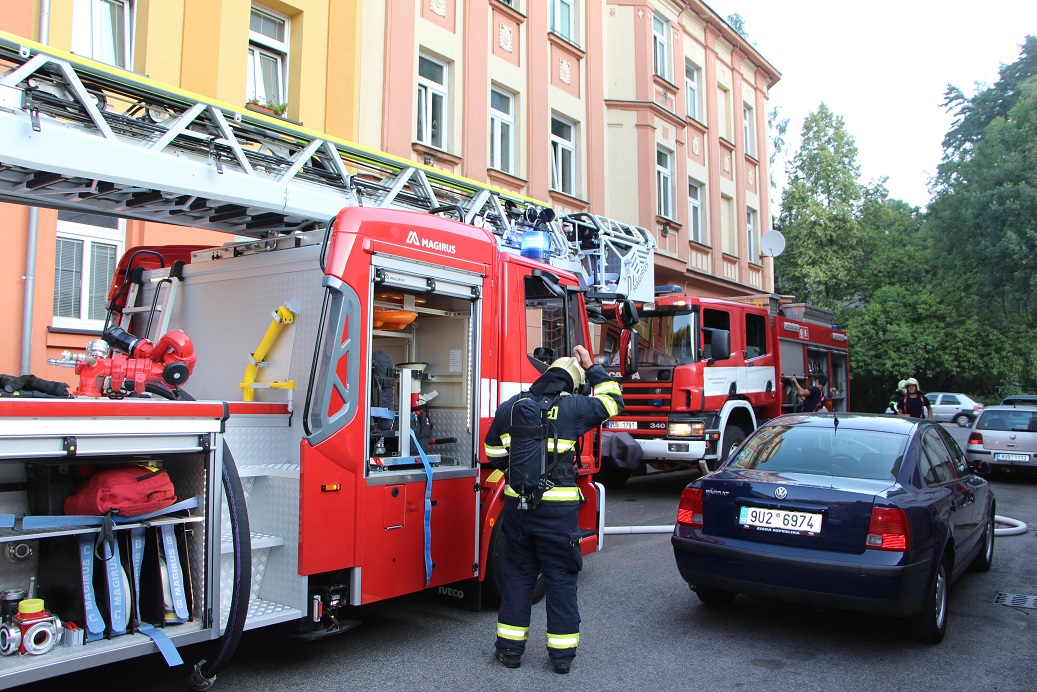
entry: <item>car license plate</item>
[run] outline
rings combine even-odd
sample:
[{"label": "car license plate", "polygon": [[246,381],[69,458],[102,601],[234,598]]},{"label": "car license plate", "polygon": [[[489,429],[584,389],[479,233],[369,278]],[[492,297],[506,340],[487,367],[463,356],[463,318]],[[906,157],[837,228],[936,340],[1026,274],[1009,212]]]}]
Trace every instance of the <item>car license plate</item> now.
[{"label": "car license plate", "polygon": [[994,459],[996,461],[1019,462],[1028,463],[1030,458],[1028,454],[997,453],[995,453]]},{"label": "car license plate", "polygon": [[820,532],[822,524],[822,515],[818,513],[813,513],[751,507],[742,507],[740,511],[739,523],[747,528],[751,527],[769,531],[810,535],[816,535]]},{"label": "car license plate", "polygon": [[608,421],[606,426],[611,429],[637,430],[637,421]]}]

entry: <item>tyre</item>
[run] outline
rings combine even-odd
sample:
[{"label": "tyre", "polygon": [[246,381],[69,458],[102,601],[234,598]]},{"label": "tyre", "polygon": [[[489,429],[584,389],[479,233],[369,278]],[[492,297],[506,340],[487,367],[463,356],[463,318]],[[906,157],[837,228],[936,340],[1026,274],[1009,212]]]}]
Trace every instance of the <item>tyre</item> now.
[{"label": "tyre", "polygon": [[704,605],[714,607],[720,607],[729,605],[737,598],[737,593],[724,590],[701,586],[692,587],[698,598]]},{"label": "tyre", "polygon": [[745,440],[747,434],[740,426],[729,424],[724,428],[723,439],[723,453],[717,466],[724,463],[728,458],[732,449]]},{"label": "tyre", "polygon": [[982,549],[971,564],[970,569],[977,572],[984,572],[989,570],[992,564],[994,548],[995,511],[993,505],[989,513],[987,525],[985,530]]},{"label": "tyre", "polygon": [[609,461],[603,459],[600,469],[594,476],[595,481],[602,484],[606,489],[615,489],[623,487],[629,479],[631,472],[627,470],[618,468]]},{"label": "tyre", "polygon": [[[487,555],[487,571],[483,585],[483,598],[486,605],[496,607],[500,604],[504,588],[504,552],[507,540],[503,532],[504,516],[499,516],[491,531],[491,535]],[[544,598],[546,591],[546,580],[541,572],[534,587],[532,602],[536,603]]]},{"label": "tyre", "polygon": [[946,631],[948,612],[947,608],[949,583],[949,566],[947,560],[943,560],[938,567],[922,610],[913,620],[912,625],[913,634],[918,641],[930,644],[936,644],[943,640]]},{"label": "tyre", "polygon": [[954,417],[953,421],[960,427],[967,427],[971,424],[972,420],[971,416],[965,413],[959,413]]}]

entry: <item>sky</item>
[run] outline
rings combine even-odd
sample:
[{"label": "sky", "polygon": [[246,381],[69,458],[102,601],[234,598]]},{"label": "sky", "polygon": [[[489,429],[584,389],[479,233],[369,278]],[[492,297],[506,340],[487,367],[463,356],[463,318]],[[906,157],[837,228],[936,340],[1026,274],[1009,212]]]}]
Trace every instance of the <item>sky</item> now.
[{"label": "sky", "polygon": [[[853,136],[859,151],[857,160],[864,184],[888,175],[887,187],[891,196],[924,208],[929,200],[928,183],[942,157],[942,140],[954,120],[942,107],[946,86],[952,84],[971,97],[978,83],[994,84],[1001,65],[1017,61],[1026,34],[1037,35],[1037,0],[987,0],[980,2],[917,0],[854,2],[839,0],[705,0],[722,19],[736,12],[743,17],[750,42],[783,76],[771,90],[768,110],[776,105],[790,121],[787,136],[789,159],[796,150],[804,118],[822,102],[844,119],[847,131]],[[774,168],[783,169],[784,163],[777,161]]]}]

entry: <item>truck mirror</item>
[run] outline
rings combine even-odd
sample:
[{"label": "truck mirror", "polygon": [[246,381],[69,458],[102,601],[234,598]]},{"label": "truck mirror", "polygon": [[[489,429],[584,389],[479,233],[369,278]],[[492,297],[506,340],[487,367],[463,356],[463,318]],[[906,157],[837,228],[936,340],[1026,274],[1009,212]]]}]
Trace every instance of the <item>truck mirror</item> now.
[{"label": "truck mirror", "polygon": [[631,376],[637,373],[639,368],[639,341],[640,337],[639,333],[629,328],[625,328],[621,333],[619,350],[620,358],[620,372],[623,377]]},{"label": "truck mirror", "polygon": [[727,330],[713,330],[711,340],[711,360],[715,361],[729,359],[731,355],[730,344],[730,332]]},{"label": "truck mirror", "polygon": [[551,272],[537,269],[524,279],[526,299],[539,299],[564,298],[565,294],[565,290],[560,284],[558,276]]},{"label": "truck mirror", "polygon": [[638,323],[639,319],[637,309],[635,303],[630,300],[623,300],[619,305],[617,311],[618,316],[621,326],[625,328],[629,328]]}]

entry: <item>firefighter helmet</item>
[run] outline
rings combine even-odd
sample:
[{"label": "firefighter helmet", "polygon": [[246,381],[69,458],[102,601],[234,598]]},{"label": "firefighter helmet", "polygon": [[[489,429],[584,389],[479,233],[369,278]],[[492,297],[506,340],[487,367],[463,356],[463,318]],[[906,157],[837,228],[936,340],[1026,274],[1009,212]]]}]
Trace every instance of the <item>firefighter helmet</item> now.
[{"label": "firefighter helmet", "polygon": [[909,386],[914,385],[917,389],[919,386],[918,380],[913,377],[906,379],[904,384],[905,388]]},{"label": "firefighter helmet", "polygon": [[585,379],[585,374],[576,357],[569,356],[556,359],[550,366],[549,369],[557,368],[566,372],[573,384],[572,389],[574,390],[584,383]]}]

